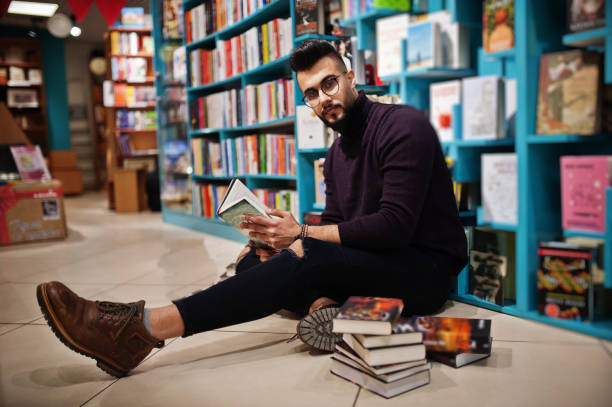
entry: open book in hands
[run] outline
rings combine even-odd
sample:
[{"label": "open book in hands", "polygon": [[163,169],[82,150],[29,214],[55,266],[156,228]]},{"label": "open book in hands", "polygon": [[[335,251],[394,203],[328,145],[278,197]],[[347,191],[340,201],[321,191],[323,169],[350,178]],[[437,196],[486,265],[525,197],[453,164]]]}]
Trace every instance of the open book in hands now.
[{"label": "open book in hands", "polygon": [[217,212],[220,218],[224,220],[251,240],[258,247],[266,249],[272,248],[258,238],[253,238],[249,236],[250,229],[241,229],[240,224],[242,221],[242,215],[246,214],[271,218],[266,212],[266,207],[261,200],[250,191],[238,178],[234,178],[230,183],[226,193],[222,200]]}]

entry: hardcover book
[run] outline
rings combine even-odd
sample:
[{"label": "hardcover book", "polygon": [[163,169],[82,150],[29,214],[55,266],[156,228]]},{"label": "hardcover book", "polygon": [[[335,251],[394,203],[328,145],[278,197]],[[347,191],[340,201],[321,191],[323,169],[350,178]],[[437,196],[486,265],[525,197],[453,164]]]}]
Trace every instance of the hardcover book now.
[{"label": "hardcover book", "polygon": [[497,139],[503,138],[505,134],[504,115],[504,90],[503,81],[496,75],[474,77],[462,79],[462,138],[466,140],[474,140]]},{"label": "hardcover book", "polygon": [[470,56],[469,27],[465,26],[453,21],[450,11],[446,10],[442,10],[436,12],[424,14],[416,18],[416,21],[429,21],[438,23],[439,29],[438,46],[440,54],[440,66],[456,69],[461,69],[468,68],[470,64]]},{"label": "hardcover book", "polygon": [[433,126],[436,131],[441,142],[452,141],[454,137],[453,127],[455,124],[455,118],[453,116],[453,106],[461,104],[461,82],[457,80],[434,83],[430,85],[430,120]]},{"label": "hardcover book", "polygon": [[426,349],[424,344],[420,343],[415,344],[394,346],[375,348],[366,348],[356,339],[354,335],[345,332],[342,336],[343,341],[357,353],[362,360],[371,366],[375,366],[421,360],[425,358]]},{"label": "hardcover book", "polygon": [[365,369],[377,376],[388,375],[390,378],[395,372],[399,372],[419,366],[423,365],[427,362],[426,359],[398,363],[394,363],[383,365],[372,366],[368,364],[362,359],[359,356],[353,349],[344,342],[342,341],[336,344],[334,356],[337,355],[341,355],[352,360],[360,365],[362,369]]},{"label": "hardcover book", "polygon": [[254,242],[256,246],[264,248],[269,248],[269,246],[259,239],[249,237],[250,229],[241,229],[239,226],[242,221],[241,216],[244,214],[249,214],[255,216],[270,217],[266,212],[266,207],[238,178],[234,178],[230,183],[226,192],[220,204],[217,212],[218,216],[244,235]]},{"label": "hardcover book", "polygon": [[431,21],[427,21],[419,23],[413,23],[409,25],[407,36],[407,70],[436,67],[441,66],[440,39],[439,26],[437,22]]},{"label": "hardcover book", "polygon": [[429,369],[423,370],[410,376],[388,383],[383,381],[360,370],[332,358],[332,363],[331,372],[336,375],[366,388],[373,392],[386,398],[390,398],[430,383],[430,373]]},{"label": "hardcover book", "polygon": [[490,223],[498,223],[516,225],[518,220],[518,190],[517,157],[516,153],[493,153],[493,154],[481,154],[481,190],[482,212],[482,221]]},{"label": "hardcover book", "polygon": [[537,283],[538,293],[538,312],[553,318],[581,320],[592,320],[594,304],[590,262],[592,261],[592,254],[591,249],[563,242],[541,242],[538,251],[540,258],[540,266],[537,273],[538,277]]},{"label": "hardcover book", "polygon": [[403,320],[404,324],[423,334],[423,342],[427,352],[464,353],[489,353],[491,349],[491,340],[490,336],[491,328],[491,320],[487,319],[458,318],[448,317],[425,316],[414,317],[410,320]]},{"label": "hardcover book", "polygon": [[606,209],[606,198],[605,189],[612,184],[612,156],[594,155],[596,156],[564,156],[560,157],[561,177],[561,198],[562,228],[567,229],[574,229],[605,233]]},{"label": "hardcover book", "polygon": [[402,40],[406,38],[410,21],[410,17],[406,14],[400,14],[398,15],[376,20],[376,38],[377,60],[377,73],[379,77],[382,77],[400,73],[404,68],[403,64],[406,56],[402,54]]},{"label": "hardcover book", "polygon": [[326,190],[324,175],[323,171],[324,169],[325,157],[318,159],[313,162],[314,170],[315,196],[315,203],[321,205],[325,205],[325,188]]},{"label": "hardcover book", "polygon": [[395,372],[387,374],[374,375],[371,370],[365,367],[351,358],[337,352],[332,355],[332,360],[341,362],[344,364],[359,370],[366,374],[372,375],[386,383],[392,382],[426,370],[430,370],[431,364],[423,360],[421,364]]},{"label": "hardcover book", "polygon": [[475,296],[487,301],[503,306],[504,304],[504,292],[503,285],[507,270],[507,257],[491,252],[483,252],[476,250],[470,250],[469,277],[469,292]]},{"label": "hardcover book", "polygon": [[347,299],[345,303],[341,306],[333,321],[333,332],[346,333],[375,334],[373,335],[389,335],[392,331],[392,324],[399,316],[403,308],[403,303],[400,299],[376,297],[366,297],[352,296]]},{"label": "hardcover book", "polygon": [[308,34],[324,34],[323,4],[323,0],[295,0],[295,36],[297,37]]},{"label": "hardcover book", "polygon": [[537,134],[570,134],[589,135],[598,133],[601,128],[600,112],[601,108],[601,54],[579,50],[572,50],[542,55],[540,61],[537,112]]},{"label": "hardcover book", "polygon": [[566,16],[567,24],[567,32],[570,33],[585,31],[605,27],[606,23],[605,6],[606,0],[566,0],[567,10]]},{"label": "hardcover book", "polygon": [[[434,352],[427,352],[427,358],[455,368],[459,368],[466,365],[489,357],[490,355],[490,351],[483,353],[456,353]],[[491,344],[492,340],[490,340],[489,349],[491,348]]]},{"label": "hardcover book", "polygon": [[514,0],[484,0],[483,11],[483,48],[485,53],[497,52],[514,48]]},{"label": "hardcover book", "polygon": [[296,106],[297,133],[298,149],[309,149],[322,148],[326,147],[326,129],[324,124],[314,112],[312,109],[304,105]]},{"label": "hardcover book", "polygon": [[50,174],[46,165],[41,151],[39,145],[30,145],[26,146],[9,146],[15,163],[19,172],[21,179],[25,181],[34,181],[38,182],[51,180]]}]

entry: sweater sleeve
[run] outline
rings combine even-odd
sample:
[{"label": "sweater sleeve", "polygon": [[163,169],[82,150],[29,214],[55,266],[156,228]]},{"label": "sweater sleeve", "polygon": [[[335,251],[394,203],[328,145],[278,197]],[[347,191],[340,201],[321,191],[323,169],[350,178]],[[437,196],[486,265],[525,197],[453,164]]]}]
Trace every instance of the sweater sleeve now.
[{"label": "sweater sleeve", "polygon": [[394,109],[378,130],[376,145],[380,172],[382,179],[382,192],[377,211],[339,224],[339,233],[343,244],[359,248],[382,249],[400,248],[403,244],[412,242],[415,231],[418,225],[420,216],[431,182],[435,150],[437,139],[435,132],[424,115],[414,110]]},{"label": "sweater sleeve", "polygon": [[333,158],[333,149],[337,148],[335,143],[330,149],[326,157],[323,174],[325,182],[325,208],[322,215],[322,222],[324,225],[331,224],[338,224],[343,220],[337,200],[337,194],[335,190],[333,182],[331,182],[330,170]]}]

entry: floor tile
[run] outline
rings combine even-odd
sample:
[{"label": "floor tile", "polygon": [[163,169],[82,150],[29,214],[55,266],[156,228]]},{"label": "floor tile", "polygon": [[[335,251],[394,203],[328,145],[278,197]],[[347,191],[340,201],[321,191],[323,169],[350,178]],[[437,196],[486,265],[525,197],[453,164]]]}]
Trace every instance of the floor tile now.
[{"label": "floor tile", "polygon": [[329,370],[329,355],[312,355],[301,345],[285,342],[290,335],[217,332],[213,331],[188,338],[176,340],[139,366],[129,377],[120,380],[88,403],[86,407],[113,405],[187,406],[196,405],[225,406],[311,406],[320,405],[351,407],[358,389],[353,384],[334,379]]},{"label": "floor tile", "polygon": [[458,369],[436,363],[432,367],[430,384],[387,400],[368,391],[361,391],[356,406],[439,406],[451,404],[455,406],[545,406],[565,407],[587,405],[593,407],[610,405],[610,378],[612,374],[612,365],[601,347],[588,345],[493,342],[493,354],[489,358]]},{"label": "floor tile", "polygon": [[230,326],[218,329],[221,331],[230,331],[253,332],[264,332],[285,333],[293,335],[296,333],[296,327],[300,319],[296,315],[283,312],[271,315],[265,318],[240,324]]},{"label": "floor tile", "polygon": [[115,380],[95,366],[95,361],[77,354],[66,347],[59,341],[48,327],[28,325],[0,336],[0,347],[2,356],[0,358],[0,405],[9,406],[79,406]]},{"label": "floor tile", "polygon": [[21,327],[25,325],[21,324],[8,324],[0,323],[0,335],[2,335],[8,332],[12,331]]},{"label": "floor tile", "polygon": [[600,340],[600,342],[610,357],[612,358],[612,341],[602,340]]},{"label": "floor tile", "polygon": [[[37,284],[25,283],[5,283],[0,285],[0,319],[0,323],[25,323],[30,322],[37,318],[41,317],[42,313],[38,304],[36,296],[36,290]],[[91,296],[111,286],[105,285],[69,285],[69,288],[84,296]]]}]

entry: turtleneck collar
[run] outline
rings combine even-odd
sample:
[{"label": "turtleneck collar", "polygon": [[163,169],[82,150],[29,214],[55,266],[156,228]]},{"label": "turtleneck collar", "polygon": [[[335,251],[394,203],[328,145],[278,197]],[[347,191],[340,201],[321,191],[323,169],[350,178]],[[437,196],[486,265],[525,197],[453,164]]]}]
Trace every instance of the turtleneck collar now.
[{"label": "turtleneck collar", "polygon": [[367,97],[364,91],[359,91],[358,96],[349,112],[348,113],[346,118],[340,131],[344,140],[349,140],[360,139],[365,128],[365,124],[370,109],[373,103]]}]

